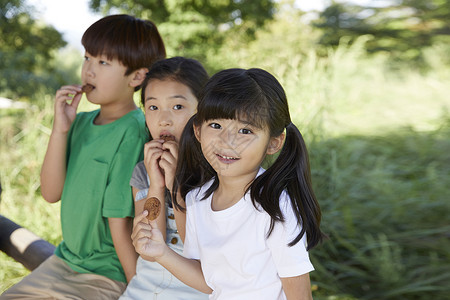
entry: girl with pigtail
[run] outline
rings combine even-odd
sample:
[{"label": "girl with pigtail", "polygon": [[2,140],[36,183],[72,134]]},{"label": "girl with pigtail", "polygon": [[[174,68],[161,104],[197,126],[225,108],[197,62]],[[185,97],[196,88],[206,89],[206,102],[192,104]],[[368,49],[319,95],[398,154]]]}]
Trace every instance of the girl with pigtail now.
[{"label": "girl with pigtail", "polygon": [[[307,150],[302,136],[297,128],[291,121],[285,92],[277,80],[269,73],[260,69],[228,69],[215,74],[207,83],[200,99],[197,112],[188,123],[181,138],[178,164],[173,192],[174,205],[180,209],[187,209],[183,257],[167,247],[155,221],[145,222],[146,211],[136,217],[133,235],[133,243],[138,253],[154,259],[187,285],[209,294],[211,299],[312,299],[309,274],[314,269],[309,259],[308,251],[321,242],[323,235],[320,229],[321,212],[312,188]],[[266,156],[281,151],[269,169],[265,170],[260,166]]]}]

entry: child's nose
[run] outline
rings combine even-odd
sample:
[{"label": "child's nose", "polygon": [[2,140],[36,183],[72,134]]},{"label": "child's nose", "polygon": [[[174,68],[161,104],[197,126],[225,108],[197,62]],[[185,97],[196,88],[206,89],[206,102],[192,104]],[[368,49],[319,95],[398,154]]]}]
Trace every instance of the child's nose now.
[{"label": "child's nose", "polygon": [[91,77],[95,77],[95,72],[91,63],[89,62],[85,62],[84,71],[86,75],[87,76],[93,78]]},{"label": "child's nose", "polygon": [[159,121],[160,126],[164,126],[171,125],[173,124],[172,119],[170,113],[165,111],[161,111]]},{"label": "child's nose", "polygon": [[236,128],[227,128],[223,133],[221,136],[221,139],[228,145],[232,147],[234,147],[238,144],[236,144],[237,136],[235,129]]}]

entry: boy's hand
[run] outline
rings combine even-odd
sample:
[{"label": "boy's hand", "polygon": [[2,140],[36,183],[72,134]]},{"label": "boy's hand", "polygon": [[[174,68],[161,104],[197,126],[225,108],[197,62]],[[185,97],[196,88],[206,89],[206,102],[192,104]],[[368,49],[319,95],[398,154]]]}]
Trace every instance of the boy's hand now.
[{"label": "boy's hand", "polygon": [[131,236],[136,252],[140,254],[144,259],[152,261],[157,259],[163,256],[168,248],[166,244],[163,236],[161,232],[158,228],[156,220],[148,221],[146,217],[149,213],[145,210],[141,215],[134,217],[134,222],[133,231]]},{"label": "boy's hand", "polygon": [[159,161],[164,151],[162,148],[162,144],[161,140],[154,140],[147,142],[144,146],[144,161],[145,167],[151,183],[152,187],[156,187],[160,189],[164,189],[165,185],[165,177],[163,171],[159,165]]},{"label": "boy's hand", "polygon": [[178,155],[178,143],[174,141],[167,141],[162,144],[163,153],[159,162],[159,166],[164,170],[165,176],[165,185],[168,190],[172,191],[173,184],[177,165]]},{"label": "boy's hand", "polygon": [[53,128],[54,132],[66,134],[69,130],[71,125],[75,119],[78,106],[80,102],[82,96],[81,85],[69,85],[67,86],[63,86],[56,92],[55,101],[55,112]]}]

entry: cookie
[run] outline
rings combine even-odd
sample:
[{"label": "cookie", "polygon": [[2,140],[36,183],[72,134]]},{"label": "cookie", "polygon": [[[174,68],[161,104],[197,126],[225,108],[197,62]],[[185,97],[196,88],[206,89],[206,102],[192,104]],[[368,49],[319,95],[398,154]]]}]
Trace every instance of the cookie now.
[{"label": "cookie", "polygon": [[162,135],[161,134],[160,139],[162,139],[165,141],[163,142],[171,141],[175,141],[175,140],[174,136],[170,135]]},{"label": "cookie", "polygon": [[89,84],[86,84],[82,86],[82,92],[87,93],[92,91],[95,87],[93,85]]},{"label": "cookie", "polygon": [[147,219],[150,221],[155,220],[159,215],[161,211],[161,203],[158,198],[154,197],[152,197],[147,199],[144,205],[144,210],[147,210],[148,212]]}]

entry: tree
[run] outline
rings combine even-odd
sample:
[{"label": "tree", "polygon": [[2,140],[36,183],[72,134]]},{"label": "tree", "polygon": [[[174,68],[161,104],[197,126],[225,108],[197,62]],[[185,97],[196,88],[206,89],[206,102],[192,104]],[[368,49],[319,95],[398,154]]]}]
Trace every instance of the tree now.
[{"label": "tree", "polygon": [[[265,21],[272,18],[275,11],[274,6],[274,0],[262,0],[258,1],[248,0],[218,0],[214,1],[202,0],[160,0],[156,1],[140,0],[90,0],[90,6],[94,11],[106,14],[117,12],[131,14],[138,17],[154,21],[157,25],[166,45],[169,56],[178,55],[193,57],[207,64],[207,53],[216,53],[227,36],[236,35],[252,40],[255,36],[257,29],[263,25]],[[217,71],[217,66],[207,66],[209,70]]]},{"label": "tree", "polygon": [[33,18],[32,12],[32,8],[25,5],[23,0],[0,0],[0,92],[2,96],[14,98],[25,97],[29,97],[40,91],[45,92],[53,91],[59,86],[60,81],[53,73],[54,70],[51,63],[56,50],[66,45],[60,33],[52,27],[40,23]]},{"label": "tree", "polygon": [[367,42],[366,48],[369,53],[384,52],[390,53],[393,57],[403,60],[420,62],[423,49],[442,39],[448,39],[450,32],[450,0],[403,0],[397,1],[391,0],[383,2],[389,4],[381,6],[375,0],[366,6],[351,4],[344,4],[333,1],[330,6],[320,13],[320,18],[312,24],[323,31],[320,40],[320,44],[328,46],[337,46],[341,38],[345,36],[349,37],[351,43],[359,36],[369,34],[374,38]]}]

